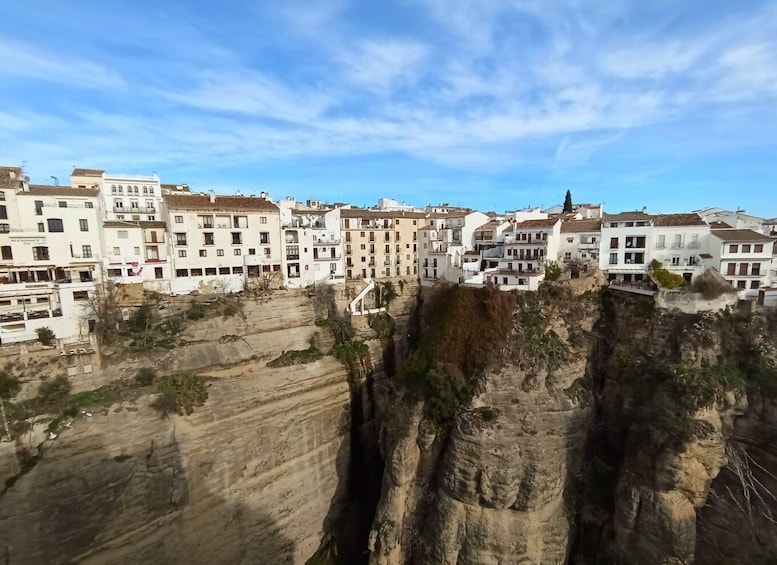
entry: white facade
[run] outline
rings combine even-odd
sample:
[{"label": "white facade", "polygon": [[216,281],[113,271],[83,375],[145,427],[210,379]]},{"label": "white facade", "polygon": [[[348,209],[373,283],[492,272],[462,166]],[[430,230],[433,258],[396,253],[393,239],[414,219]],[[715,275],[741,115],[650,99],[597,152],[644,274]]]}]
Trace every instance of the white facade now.
[{"label": "white facade", "polygon": [[343,254],[343,243],[340,231],[340,208],[329,210],[318,209],[302,206],[290,199],[279,202],[283,235],[283,271],[286,285],[291,288],[302,288],[312,284],[344,282],[345,276],[345,266]]},{"label": "white facade", "polygon": [[759,289],[770,285],[770,267],[774,252],[774,241],[767,236],[752,230],[732,229],[712,230],[709,252],[712,258],[712,263],[718,270],[740,293],[744,298],[753,299],[758,297]]},{"label": "white facade", "polygon": [[648,252],[648,261],[657,260],[668,270],[683,276],[686,281],[690,282],[697,276],[703,273],[704,269],[715,265],[708,265],[704,260],[710,244],[710,227],[696,214],[669,214],[652,216],[652,245]]},{"label": "white facade", "polygon": [[164,198],[165,219],[168,227],[173,270],[171,293],[187,293],[195,290],[227,292],[240,292],[248,280],[261,277],[266,280],[280,283],[282,278],[282,252],[279,207],[262,197],[223,196],[196,194],[166,194]]},{"label": "white facade", "polygon": [[462,282],[473,275],[479,262],[476,256],[471,255],[475,249],[475,231],[488,220],[488,216],[479,212],[432,214],[427,220],[428,225],[418,230],[419,244],[420,278],[421,284],[430,285],[440,281],[455,283]]},{"label": "white facade", "polygon": [[564,221],[561,226],[559,241],[559,249],[557,259],[558,264],[576,262],[582,265],[598,266],[601,240],[601,220],[574,220]]},{"label": "white facade", "polygon": [[609,280],[639,281],[647,280],[650,261],[648,251],[653,245],[652,238],[653,232],[651,222],[651,217],[643,212],[626,212],[619,214],[605,214],[603,218],[601,236],[601,243],[599,253],[599,267],[607,276]]}]

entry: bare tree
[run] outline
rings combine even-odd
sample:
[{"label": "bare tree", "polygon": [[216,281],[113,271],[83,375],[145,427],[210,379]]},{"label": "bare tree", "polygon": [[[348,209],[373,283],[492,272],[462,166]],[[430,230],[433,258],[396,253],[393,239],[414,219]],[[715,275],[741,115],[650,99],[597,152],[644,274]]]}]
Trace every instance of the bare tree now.
[{"label": "bare tree", "polygon": [[119,325],[122,320],[122,313],[119,302],[119,289],[113,282],[107,281],[97,288],[95,292],[89,296],[87,307],[86,318],[95,320],[95,332],[101,343],[109,344],[114,343],[118,335],[119,329]]}]

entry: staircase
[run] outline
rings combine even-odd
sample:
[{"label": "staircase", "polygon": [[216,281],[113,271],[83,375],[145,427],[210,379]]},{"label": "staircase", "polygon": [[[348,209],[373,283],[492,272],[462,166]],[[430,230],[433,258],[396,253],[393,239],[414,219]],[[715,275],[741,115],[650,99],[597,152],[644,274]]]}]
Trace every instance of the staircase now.
[{"label": "staircase", "polygon": [[370,278],[363,278],[367,285],[356,297],[349,305],[349,310],[352,315],[361,315],[385,311],[385,308],[374,308],[365,310],[364,305],[364,298],[369,292],[375,288],[375,282]]}]

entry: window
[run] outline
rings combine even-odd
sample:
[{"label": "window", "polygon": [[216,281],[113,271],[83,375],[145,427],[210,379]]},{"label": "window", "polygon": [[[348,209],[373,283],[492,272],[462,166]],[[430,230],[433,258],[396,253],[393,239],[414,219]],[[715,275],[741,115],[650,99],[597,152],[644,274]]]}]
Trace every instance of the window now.
[{"label": "window", "polygon": [[247,216],[234,216],[233,219],[233,227],[243,229],[248,227]]},{"label": "window", "polygon": [[385,254],[389,254],[390,252],[390,245],[385,245]]},{"label": "window", "polygon": [[618,257],[617,253],[610,253],[609,259],[609,263],[610,265],[614,265],[618,263]]},{"label": "window", "polygon": [[137,209],[139,208],[139,204],[138,200],[135,199],[131,199],[130,202],[131,209]]},{"label": "window", "polygon": [[186,269],[176,269],[176,277],[188,277],[188,270]]},{"label": "window", "polygon": [[224,250],[222,249],[217,249],[217,253],[216,251],[217,256],[224,256]]},{"label": "window", "polygon": [[108,276],[111,277],[121,277],[122,275],[122,270],[120,269],[112,268],[107,270]]},{"label": "window", "polygon": [[242,236],[241,232],[231,232],[232,242],[233,245],[238,245],[242,244]]},{"label": "window", "polygon": [[201,268],[192,268],[190,272],[190,274],[192,277],[197,276],[203,276],[203,269]]},{"label": "window", "polygon": [[730,253],[737,253],[738,251],[738,245],[731,244],[729,248]]},{"label": "window", "polygon": [[625,238],[625,246],[628,248],[644,248],[646,239],[645,236],[631,236]]},{"label": "window", "polygon": [[179,215],[176,215],[174,218],[175,223],[183,223],[183,216]]},{"label": "window", "polygon": [[0,205],[0,219],[8,219],[7,210],[6,206],[4,205]]},{"label": "window", "polygon": [[127,239],[129,238],[127,230],[118,230],[117,235],[118,239]]},{"label": "window", "polygon": [[617,249],[618,247],[619,242],[617,237],[613,238],[611,238],[610,244],[610,248],[613,249]]},{"label": "window", "polygon": [[267,222],[267,217],[263,216],[261,217],[260,218],[260,224],[266,224]]},{"label": "window", "polygon": [[117,255],[117,256],[121,254],[121,252],[120,247],[113,247],[113,255]]},{"label": "window", "polygon": [[242,254],[242,250],[239,248],[237,248],[233,250],[234,255],[237,256],[243,255]]},{"label": "window", "polygon": [[2,259],[5,260],[12,260],[13,258],[12,247],[10,246],[3,246],[0,248],[2,255]]},{"label": "window", "polygon": [[760,263],[753,263],[752,266],[751,274],[754,276],[760,276]]},{"label": "window", "polygon": [[740,289],[746,289],[746,281],[740,280],[741,281],[737,281],[737,288]]},{"label": "window", "polygon": [[4,191],[0,191],[0,201],[5,201],[5,193]]},{"label": "window", "polygon": [[176,234],[175,232],[176,245],[183,246],[187,245],[187,237],[186,233],[177,232]]},{"label": "window", "polygon": [[187,257],[187,253],[186,250],[178,250],[178,257],[181,258],[185,258]]},{"label": "window", "polygon": [[43,201],[38,201],[34,202],[36,213],[36,215],[42,215]]},{"label": "window", "polygon": [[260,244],[264,244],[266,245],[270,243],[269,234],[269,232],[260,232]]},{"label": "window", "polygon": [[33,259],[38,261],[43,260],[49,260],[49,251],[48,247],[42,246],[38,247],[33,247]]},{"label": "window", "polygon": [[208,229],[210,228],[212,229],[214,225],[213,220],[213,215],[201,215],[197,217],[200,227]]},{"label": "window", "polygon": [[271,256],[271,252],[270,248],[264,248],[264,255],[267,259],[268,258]]},{"label": "window", "polygon": [[233,267],[232,269],[232,273],[235,274],[243,274],[243,267],[241,266],[237,266],[239,267]]},{"label": "window", "polygon": [[73,300],[76,301],[81,301],[88,300],[89,296],[88,295],[88,291],[73,291]]},{"label": "window", "polygon": [[58,201],[58,207],[61,208],[67,208],[68,206],[66,201]]},{"label": "window", "polygon": [[123,210],[123,204],[122,200],[118,199],[114,200],[114,208],[119,210]]},{"label": "window", "polygon": [[742,253],[750,253],[751,251],[751,245],[749,244],[743,244],[742,247]]},{"label": "window", "polygon": [[756,280],[752,281],[751,282],[750,288],[753,289],[758,289],[760,285],[760,281]]},{"label": "window", "polygon": [[82,257],[85,258],[92,258],[92,252],[91,245],[82,245]]},{"label": "window", "polygon": [[89,231],[88,230],[88,220],[86,219],[80,219],[79,222],[80,231],[85,232]]},{"label": "window", "polygon": [[85,208],[89,209],[93,209],[94,207],[94,203],[92,202],[85,202]]},{"label": "window", "polygon": [[763,244],[755,244],[754,247],[754,251],[755,253],[759,253],[763,252]]},{"label": "window", "polygon": [[199,256],[202,257],[206,257],[207,255],[207,250],[202,249],[200,250],[199,251]]},{"label": "window", "polygon": [[729,263],[727,266],[727,275],[731,276],[736,274],[736,264],[734,263]]},{"label": "window", "polygon": [[161,267],[155,267],[154,271],[155,273],[155,279],[162,279],[163,277],[163,268]]},{"label": "window", "polygon": [[60,232],[64,232],[63,223],[61,219],[51,218],[47,220],[48,227],[48,231],[56,233]]},{"label": "window", "polygon": [[6,223],[0,223],[0,233],[9,233],[10,231],[10,225]]},{"label": "window", "polygon": [[214,237],[214,233],[210,232],[204,232],[204,245],[214,245],[215,243]]},{"label": "window", "polygon": [[208,276],[212,276],[217,274],[217,272],[216,268],[206,268],[205,271],[205,275]]},{"label": "window", "polygon": [[248,254],[251,255],[256,255],[256,249],[254,248],[249,248],[248,250]]},{"label": "window", "polygon": [[218,272],[219,270],[219,274],[224,275],[229,275],[231,270],[230,267],[219,267]]}]

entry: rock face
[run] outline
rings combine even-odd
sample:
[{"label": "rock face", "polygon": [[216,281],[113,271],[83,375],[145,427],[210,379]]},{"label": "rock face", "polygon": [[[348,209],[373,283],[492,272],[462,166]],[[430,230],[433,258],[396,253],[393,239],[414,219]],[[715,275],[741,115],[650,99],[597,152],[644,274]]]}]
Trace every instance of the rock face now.
[{"label": "rock face", "polygon": [[[262,563],[304,563],[315,551],[343,502],[350,455],[350,394],[346,368],[331,356],[313,363],[273,369],[265,364],[284,349],[305,349],[319,328],[313,325],[313,310],[304,294],[296,293],[253,307],[246,319],[209,320],[190,338],[200,342],[141,360],[142,365],[156,367],[158,372],[209,365],[208,401],[191,415],[163,417],[149,406],[150,396],[116,404],[89,417],[79,416],[54,439],[43,442],[40,461],[0,495],[0,542],[6,563]],[[77,388],[89,388],[121,375],[133,375],[139,364],[128,359],[91,377],[92,383],[76,383]],[[19,471],[12,450],[2,450],[4,479]],[[244,332],[241,340],[223,340],[222,336]],[[217,363],[242,360],[242,364],[219,367]],[[16,452],[25,447],[20,439]]]},{"label": "rock face", "polygon": [[[512,358],[509,342],[479,380],[473,399],[453,421],[449,431],[441,430],[421,415],[423,409],[417,405],[408,425],[410,433],[399,439],[385,437],[386,463],[383,494],[371,533],[371,564],[429,563],[483,564],[488,563],[549,563],[565,561],[573,525],[571,491],[587,438],[587,430],[592,419],[590,393],[578,385],[585,377],[591,342],[586,339],[576,340],[560,363],[550,368],[546,361]],[[562,315],[563,307],[546,303],[538,316],[554,316],[553,328],[546,329],[568,342],[570,331],[581,335],[591,330],[598,314],[594,305],[585,305],[567,322]],[[521,335],[521,322],[517,317],[510,338]]]}]

